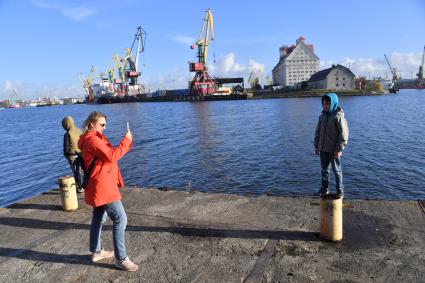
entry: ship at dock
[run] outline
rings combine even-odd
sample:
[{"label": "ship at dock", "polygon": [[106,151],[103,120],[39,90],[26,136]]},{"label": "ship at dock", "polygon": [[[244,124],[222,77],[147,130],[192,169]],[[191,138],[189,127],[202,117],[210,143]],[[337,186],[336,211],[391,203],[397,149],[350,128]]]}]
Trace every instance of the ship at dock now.
[{"label": "ship at dock", "polygon": [[404,89],[425,89],[425,79],[423,78],[419,78],[415,79],[401,79],[397,81],[394,85],[394,86],[397,90]]},{"label": "ship at dock", "polygon": [[215,78],[210,76],[206,62],[208,54],[209,42],[214,40],[214,30],[213,17],[211,9],[207,9],[205,13],[201,30],[198,39],[194,44],[189,47],[192,49],[197,49],[197,62],[189,62],[189,71],[194,74],[193,79],[188,84],[189,96],[195,97],[204,100],[247,99],[247,95],[244,91],[244,82],[243,78]]},{"label": "ship at dock", "polygon": [[[130,48],[126,48],[122,57],[120,58],[118,54],[114,54],[113,59],[113,64],[112,68],[108,69],[107,73],[102,72],[97,76],[95,67],[93,66],[87,76],[80,75],[80,79],[86,94],[86,103],[101,103],[124,102],[141,98],[146,97],[146,88],[144,84],[139,83],[139,78],[141,75],[138,65],[141,53],[144,52],[146,37],[146,32],[142,27],[138,27],[132,44]],[[98,77],[99,81],[95,81]]]},{"label": "ship at dock", "polygon": [[138,102],[171,101],[201,101],[224,100],[240,100],[247,99],[247,94],[244,88],[244,80],[242,77],[232,78],[220,78],[209,76],[208,69],[206,63],[208,52],[209,41],[214,39],[213,19],[211,10],[207,8],[199,38],[195,44],[190,47],[193,49],[198,48],[198,62],[189,62],[189,71],[195,73],[193,77],[188,83],[188,89],[181,89],[159,90],[152,92],[146,88],[144,84],[139,83],[139,78],[141,74],[138,67],[140,55],[144,51],[146,38],[146,32],[142,27],[138,27],[134,40],[130,48],[126,48],[123,56],[120,59],[117,53],[113,58],[113,67],[106,72],[96,76],[95,67],[92,67],[88,75],[84,77],[81,73],[80,79],[86,94],[86,102],[100,104],[115,103]]}]

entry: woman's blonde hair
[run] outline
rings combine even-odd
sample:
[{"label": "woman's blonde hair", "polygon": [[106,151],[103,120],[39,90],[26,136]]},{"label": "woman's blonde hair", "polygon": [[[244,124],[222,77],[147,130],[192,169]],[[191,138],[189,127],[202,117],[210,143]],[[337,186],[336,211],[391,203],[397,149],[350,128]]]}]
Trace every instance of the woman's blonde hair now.
[{"label": "woman's blonde hair", "polygon": [[101,112],[97,112],[95,111],[91,113],[85,121],[83,125],[84,131],[88,131],[90,128],[92,123],[93,124],[94,124],[98,122],[99,118],[105,118],[106,121],[107,119],[106,115]]}]

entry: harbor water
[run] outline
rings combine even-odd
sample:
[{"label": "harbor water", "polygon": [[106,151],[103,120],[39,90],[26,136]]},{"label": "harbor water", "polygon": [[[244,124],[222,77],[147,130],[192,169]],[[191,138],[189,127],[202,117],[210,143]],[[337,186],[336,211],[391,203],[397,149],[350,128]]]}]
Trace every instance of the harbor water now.
[{"label": "harbor water", "polygon": [[[91,111],[103,111],[108,117],[105,133],[113,145],[117,145],[125,133],[127,120],[133,133],[134,145],[131,151],[119,162],[126,185],[169,187],[181,190],[197,190],[209,192],[232,193],[253,196],[267,194],[287,196],[302,196],[313,195],[320,186],[320,158],[314,154],[313,142],[314,132],[321,109],[321,98],[289,98],[283,99],[201,102],[128,103],[103,105],[71,105],[0,110],[0,137],[3,145],[0,149],[0,203],[1,207],[57,187],[56,181],[60,177],[71,173],[62,151],[64,130],[61,125],[62,118],[70,114],[80,127]],[[350,130],[349,144],[343,154],[342,161],[346,198],[375,199],[425,199],[425,91],[415,90],[403,90],[395,95],[356,97],[340,97],[340,103],[346,115]],[[335,183],[331,173],[331,185]]]}]

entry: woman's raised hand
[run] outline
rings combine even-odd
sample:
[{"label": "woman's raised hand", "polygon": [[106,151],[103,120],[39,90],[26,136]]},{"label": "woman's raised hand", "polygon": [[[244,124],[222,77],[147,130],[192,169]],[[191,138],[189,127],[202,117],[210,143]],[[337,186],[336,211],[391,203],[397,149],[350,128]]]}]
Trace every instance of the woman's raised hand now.
[{"label": "woman's raised hand", "polygon": [[125,136],[128,138],[132,141],[133,139],[132,134],[130,130],[128,130]]}]

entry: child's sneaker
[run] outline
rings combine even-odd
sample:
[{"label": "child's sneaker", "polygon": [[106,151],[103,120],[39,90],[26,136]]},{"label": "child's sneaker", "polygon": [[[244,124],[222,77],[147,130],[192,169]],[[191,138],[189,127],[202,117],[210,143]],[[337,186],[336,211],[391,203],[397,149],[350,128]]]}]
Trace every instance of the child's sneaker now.
[{"label": "child's sneaker", "polygon": [[138,269],[138,265],[134,263],[127,257],[124,260],[120,261],[121,260],[116,260],[115,262],[115,266],[126,271],[136,271]]},{"label": "child's sneaker", "polygon": [[323,188],[323,187],[318,191],[317,195],[321,197],[327,196],[329,193],[329,192],[328,188]]},{"label": "child's sneaker", "polygon": [[94,262],[96,262],[103,259],[109,258],[114,256],[114,251],[109,251],[101,250],[100,252],[96,252],[92,253],[91,257],[91,261]]},{"label": "child's sneaker", "polygon": [[341,198],[342,199],[344,197],[344,193],[342,188],[338,188],[336,191],[336,196],[337,198]]}]

